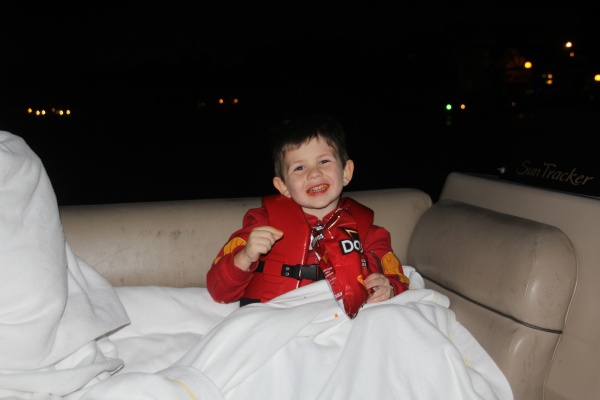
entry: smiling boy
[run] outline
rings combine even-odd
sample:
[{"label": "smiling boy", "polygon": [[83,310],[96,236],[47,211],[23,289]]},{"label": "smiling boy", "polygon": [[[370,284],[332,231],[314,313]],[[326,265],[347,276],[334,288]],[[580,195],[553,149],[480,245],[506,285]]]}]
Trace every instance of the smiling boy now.
[{"label": "smiling boy", "polygon": [[348,207],[356,221],[363,250],[367,258],[370,273],[363,282],[371,294],[367,302],[372,303],[386,300],[408,289],[409,282],[403,271],[401,263],[392,251],[390,233],[384,228],[374,225],[372,210],[350,198],[342,196],[343,189],[350,183],[354,170],[354,163],[347,154],[345,131],[339,122],[332,117],[310,116],[286,122],[274,133],[272,148],[275,174],[273,184],[280,194],[263,197],[262,207],[248,210],[243,219],[243,227],[232,234],[215,259],[207,275],[207,287],[214,301],[228,303],[240,300],[241,306],[251,303],[268,301],[295,288],[309,284],[324,278],[317,256],[310,245],[312,228],[325,225],[339,207]]}]

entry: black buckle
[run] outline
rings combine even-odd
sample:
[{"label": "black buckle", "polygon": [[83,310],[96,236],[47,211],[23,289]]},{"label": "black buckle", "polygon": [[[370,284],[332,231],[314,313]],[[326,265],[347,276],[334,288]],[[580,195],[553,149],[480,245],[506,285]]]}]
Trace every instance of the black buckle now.
[{"label": "black buckle", "polygon": [[258,265],[255,271],[253,272],[258,272],[262,273],[264,270],[264,263],[265,265],[264,261],[259,261]]},{"label": "black buckle", "polygon": [[247,298],[244,297],[240,299],[240,307],[242,307],[246,305],[256,303],[260,303],[260,301],[259,299],[255,299]]},{"label": "black buckle", "polygon": [[281,276],[293,278],[298,280],[305,279],[317,281],[318,280],[324,279],[324,275],[323,275],[321,270],[319,264],[302,265],[301,264],[293,265],[283,264],[281,272]]}]

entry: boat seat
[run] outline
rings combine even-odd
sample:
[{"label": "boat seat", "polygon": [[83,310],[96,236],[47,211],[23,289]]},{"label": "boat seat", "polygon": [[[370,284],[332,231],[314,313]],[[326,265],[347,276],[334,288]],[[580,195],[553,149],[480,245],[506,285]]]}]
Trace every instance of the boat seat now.
[{"label": "boat seat", "polygon": [[577,257],[571,241],[560,229],[550,225],[449,199],[442,199],[425,212],[416,227],[409,246],[407,262],[423,275],[427,287],[445,293],[450,299],[450,307],[456,314],[457,320],[470,331],[491,356],[510,382],[516,400],[531,400],[542,399],[544,383],[549,371],[554,353],[564,328],[577,279]]}]

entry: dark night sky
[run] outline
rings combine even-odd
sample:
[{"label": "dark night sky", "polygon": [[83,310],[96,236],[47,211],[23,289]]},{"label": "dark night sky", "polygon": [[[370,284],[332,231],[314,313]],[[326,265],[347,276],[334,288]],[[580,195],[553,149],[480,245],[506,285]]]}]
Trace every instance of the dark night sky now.
[{"label": "dark night sky", "polygon": [[276,48],[283,42],[305,37],[350,37],[363,41],[366,45],[400,52],[413,41],[438,42],[480,40],[499,40],[525,34],[529,40],[541,40],[547,34],[573,35],[592,28],[596,25],[596,15],[590,7],[582,8],[574,3],[538,6],[508,2],[472,2],[468,5],[458,2],[347,2],[259,2],[225,1],[213,2],[197,1],[175,2],[129,2],[92,4],[84,3],[66,6],[55,3],[43,3],[34,7],[22,2],[5,2],[0,16],[5,62],[16,65],[64,65],[82,67],[117,64],[128,68],[155,58],[174,65],[189,53],[207,55],[214,63],[234,64],[260,48]]},{"label": "dark night sky", "polygon": [[[498,73],[497,60],[507,48],[515,47],[541,64],[556,65],[554,58],[566,40],[576,41],[586,64],[600,66],[599,26],[595,6],[579,6],[572,2],[561,5],[524,5],[517,2],[354,2],[309,2],[174,1],[166,2],[77,3],[66,6],[54,2],[35,6],[21,2],[4,2],[0,14],[0,128],[23,136],[45,163],[61,204],[256,195],[272,190],[270,161],[261,136],[266,126],[290,112],[311,110],[337,113],[349,132],[350,151],[358,166],[351,190],[401,186],[421,187],[435,196],[449,170],[491,173],[524,141],[537,144],[539,137],[528,132],[547,128],[512,130],[509,120],[483,109],[462,120],[422,110],[438,107],[445,101],[467,94],[475,107],[492,109],[507,96],[491,77]],[[57,102],[76,109],[71,120],[39,122],[24,118],[19,114],[30,103],[48,106]],[[202,115],[192,108],[201,101],[213,101],[216,96],[239,96],[241,107]],[[400,144],[395,148],[380,146],[391,138]],[[579,119],[574,130],[590,125],[585,119]],[[218,157],[217,167],[207,158]],[[561,126],[550,120],[545,126]],[[108,113],[108,104],[117,111]],[[194,183],[201,174],[201,184]]]}]

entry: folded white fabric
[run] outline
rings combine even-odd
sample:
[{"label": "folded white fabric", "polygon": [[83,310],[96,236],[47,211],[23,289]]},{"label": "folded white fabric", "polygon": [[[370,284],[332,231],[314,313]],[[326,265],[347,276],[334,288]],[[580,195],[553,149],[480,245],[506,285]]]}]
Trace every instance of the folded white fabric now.
[{"label": "folded white fabric", "polygon": [[91,267],[72,252],[65,240],[55,194],[41,160],[19,136],[0,130],[0,397],[14,392],[14,398],[25,398],[17,393],[46,393],[63,396],[81,388],[93,379],[122,367],[122,360],[107,356],[111,346],[102,345],[96,339],[130,322],[127,314],[111,285]]},{"label": "folded white fabric", "polygon": [[239,308],[239,302],[223,304],[214,301],[206,288],[196,287],[181,288],[158,286],[127,286],[114,288],[131,319],[131,324],[109,335],[110,340],[117,348],[119,356],[125,364],[118,374],[133,372],[153,373],[169,367],[195,345],[209,329],[216,325],[229,314]]},{"label": "folded white fabric", "polygon": [[[348,318],[335,300],[325,280],[298,288],[266,303],[258,303],[235,309],[210,329],[178,361],[158,372],[120,371],[111,378],[93,386],[79,400],[145,399],[149,400],[178,399],[226,400],[269,399],[285,399],[342,400],[367,399],[374,398],[512,400],[512,392],[507,380],[491,358],[462,325],[448,307],[449,298],[440,293],[423,287],[423,280],[413,268],[406,266],[405,271],[411,281],[411,289],[387,301],[365,305],[354,319]],[[140,289],[135,295],[138,300],[151,293]],[[135,314],[144,315],[149,310],[139,309]],[[134,303],[132,298],[123,302],[128,306]]]}]

